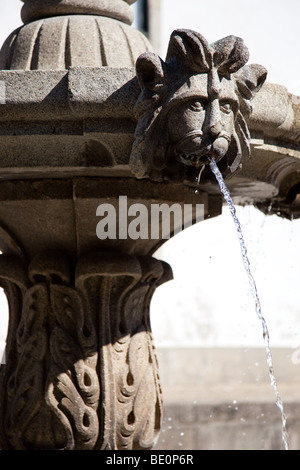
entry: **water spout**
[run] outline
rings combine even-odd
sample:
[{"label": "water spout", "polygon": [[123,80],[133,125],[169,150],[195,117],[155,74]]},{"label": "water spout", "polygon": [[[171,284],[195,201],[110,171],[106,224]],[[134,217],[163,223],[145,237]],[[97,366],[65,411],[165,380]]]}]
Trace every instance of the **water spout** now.
[{"label": "water spout", "polygon": [[273,361],[270,346],[270,337],[266,321],[262,313],[261,305],[255,280],[252,274],[249,260],[242,230],[241,225],[236,214],[236,210],[228,188],[220,171],[214,159],[209,157],[209,163],[211,170],[215,176],[220,187],[220,189],[228,206],[231,215],[235,225],[241,250],[243,263],[247,274],[251,290],[251,292],[255,302],[255,311],[261,323],[263,332],[263,337],[266,353],[269,374],[271,385],[274,391],[276,400],[275,402],[281,413],[282,427],[282,439],[285,450],[289,449],[287,429],[287,419],[284,411],[282,399],[279,393],[276,378],[274,371]]}]

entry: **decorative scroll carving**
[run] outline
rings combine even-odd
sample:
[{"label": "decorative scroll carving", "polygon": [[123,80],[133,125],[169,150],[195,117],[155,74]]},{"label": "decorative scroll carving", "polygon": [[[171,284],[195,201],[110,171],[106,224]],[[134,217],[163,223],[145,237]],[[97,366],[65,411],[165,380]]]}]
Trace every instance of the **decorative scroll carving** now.
[{"label": "decorative scroll carving", "polygon": [[137,76],[141,87],[141,93],[136,106],[136,112],[138,120],[130,161],[133,173],[140,178],[149,176],[158,179],[171,172],[176,162],[199,172],[199,168],[205,165],[208,154],[218,160],[223,174],[233,173],[240,167],[241,161],[249,156],[249,132],[246,121],[251,112],[251,101],[263,84],[267,74],[265,69],[258,65],[246,65],[249,55],[242,39],[234,36],[229,36],[210,45],[199,33],[188,30],[177,30],[172,33],[165,63],[157,55],[150,53],[142,54],[138,59],[136,65]]},{"label": "decorative scroll carving", "polygon": [[48,71],[59,70],[64,71],[72,67],[101,67],[106,66],[119,68],[124,67],[133,68],[137,58],[141,53],[152,50],[150,43],[141,32],[130,26],[133,21],[133,12],[130,6],[135,0],[130,1],[122,0],[24,0],[21,15],[22,19],[25,24],[11,33],[3,44],[0,50],[0,70],[37,70]]},{"label": "decorative scroll carving", "polygon": [[[23,277],[27,281],[22,286],[18,304],[22,307],[21,313],[10,306],[12,325],[11,339],[8,344],[6,374],[6,397],[3,410],[4,416],[3,424],[5,437],[10,446],[15,449],[41,448],[92,449],[99,437],[97,412],[100,390],[99,383],[96,372],[97,356],[97,344],[95,332],[88,310],[83,308],[81,296],[71,284],[72,275],[69,264],[63,255],[49,254],[34,259],[28,270],[28,280],[24,268]],[[16,284],[16,279],[12,278],[8,282]]]},{"label": "decorative scroll carving", "polygon": [[1,438],[0,447],[6,449],[138,449],[151,448],[160,427],[161,415],[161,395],[156,360],[149,322],[149,303],[155,287],[171,277],[169,266],[151,258],[137,258],[123,255],[94,253],[79,260],[74,271],[69,261],[60,253],[47,253],[34,259],[27,269],[17,257],[2,255],[0,259],[0,276],[9,301],[10,317],[7,345],[7,363],[1,370]]},{"label": "decorative scroll carving", "polygon": [[136,0],[88,0],[22,0],[24,3],[21,14],[24,23],[37,20],[42,17],[46,17],[62,15],[83,15],[87,14],[92,15],[101,15],[114,18],[121,21],[131,24],[133,19],[133,14],[128,5],[133,4]]}]

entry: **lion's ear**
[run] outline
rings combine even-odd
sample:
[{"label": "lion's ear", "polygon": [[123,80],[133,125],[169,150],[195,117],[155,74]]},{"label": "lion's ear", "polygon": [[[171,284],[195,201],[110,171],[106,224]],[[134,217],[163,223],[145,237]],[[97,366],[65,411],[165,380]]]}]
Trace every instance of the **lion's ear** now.
[{"label": "lion's ear", "polygon": [[263,66],[255,64],[249,64],[251,65],[246,65],[233,75],[236,82],[238,92],[240,99],[241,110],[245,117],[249,116],[251,114],[252,110],[251,102],[263,85],[267,77],[267,70]]},{"label": "lion's ear", "polygon": [[162,84],[164,76],[164,73],[162,61],[159,56],[153,53],[144,53],[137,59],[136,66],[136,72],[140,85],[142,89],[147,89],[153,91],[157,86]]}]

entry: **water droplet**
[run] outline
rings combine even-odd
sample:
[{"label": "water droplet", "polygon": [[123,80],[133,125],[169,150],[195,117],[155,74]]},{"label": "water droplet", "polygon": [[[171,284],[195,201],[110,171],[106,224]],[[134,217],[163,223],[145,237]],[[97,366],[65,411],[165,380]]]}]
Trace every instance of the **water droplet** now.
[{"label": "water droplet", "polygon": [[[269,333],[266,321],[262,313],[260,300],[258,294],[256,283],[251,271],[249,259],[241,225],[237,216],[235,206],[231,197],[230,192],[218,167],[213,157],[209,158],[209,163],[211,170],[215,176],[220,188],[220,189],[227,204],[236,229],[241,251],[243,263],[247,274],[251,293],[255,303],[255,310],[262,327],[263,333],[263,337],[267,359],[270,382],[275,394],[275,402],[281,413],[282,433],[282,439],[285,449],[288,450],[288,436],[286,428],[287,420],[285,413],[284,413],[282,400],[278,390],[276,378],[274,372],[273,361],[270,346],[270,340]],[[258,377],[255,381],[259,381]]]}]

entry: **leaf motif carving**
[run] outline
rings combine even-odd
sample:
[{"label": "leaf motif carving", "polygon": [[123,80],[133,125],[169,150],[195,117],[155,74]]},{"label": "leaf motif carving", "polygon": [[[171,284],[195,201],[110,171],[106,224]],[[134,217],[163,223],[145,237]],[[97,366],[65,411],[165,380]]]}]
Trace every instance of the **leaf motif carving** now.
[{"label": "leaf motif carving", "polygon": [[[99,427],[97,411],[100,392],[100,387],[96,369],[98,353],[96,339],[88,314],[83,308],[80,291],[64,283],[70,278],[65,259],[61,265],[59,256],[47,263],[47,254],[43,260],[33,260],[31,271],[32,286],[23,291],[22,310],[15,332],[16,339],[15,364],[7,379],[7,398],[5,404],[5,427],[4,431],[10,447],[17,449],[44,448],[92,449],[97,441]],[[52,275],[53,266],[56,273]]]}]

